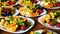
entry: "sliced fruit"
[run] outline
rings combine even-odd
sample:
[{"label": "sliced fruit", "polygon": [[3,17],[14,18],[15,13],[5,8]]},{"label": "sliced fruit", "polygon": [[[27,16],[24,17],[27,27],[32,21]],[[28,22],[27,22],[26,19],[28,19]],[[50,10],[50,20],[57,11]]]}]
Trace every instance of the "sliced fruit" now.
[{"label": "sliced fruit", "polygon": [[23,30],[25,29],[25,26],[20,26],[20,29]]},{"label": "sliced fruit", "polygon": [[59,8],[60,7],[60,3],[58,3]]},{"label": "sliced fruit", "polygon": [[31,30],[30,34],[34,34],[33,30],[32,32]]},{"label": "sliced fruit", "polygon": [[53,24],[50,20],[49,25],[52,26],[53,26]]},{"label": "sliced fruit", "polygon": [[58,23],[57,22],[56,27],[60,27],[60,23]]},{"label": "sliced fruit", "polygon": [[55,3],[52,5],[55,7],[58,5]]},{"label": "sliced fruit", "polygon": [[53,20],[55,16],[54,17],[54,13],[50,12],[50,14],[52,18]]},{"label": "sliced fruit", "polygon": [[38,9],[38,12],[41,13],[44,11],[42,9]]}]

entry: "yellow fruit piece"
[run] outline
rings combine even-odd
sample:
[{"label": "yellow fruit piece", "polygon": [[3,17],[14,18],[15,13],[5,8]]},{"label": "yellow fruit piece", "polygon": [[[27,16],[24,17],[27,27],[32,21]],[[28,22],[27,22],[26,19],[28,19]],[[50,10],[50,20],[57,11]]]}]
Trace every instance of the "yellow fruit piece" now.
[{"label": "yellow fruit piece", "polygon": [[47,21],[48,24],[50,18],[51,18],[49,14],[45,14],[47,15],[41,19],[43,20],[41,20],[44,24],[44,21]]},{"label": "yellow fruit piece", "polygon": [[51,32],[47,32],[47,34],[54,34]]},{"label": "yellow fruit piece", "polygon": [[9,0],[13,2],[16,0]]},{"label": "yellow fruit piece", "polygon": [[12,23],[14,24],[9,24],[5,27],[4,28],[9,31],[14,32],[15,32],[18,27],[19,26],[15,24],[17,23]]},{"label": "yellow fruit piece", "polygon": [[31,30],[30,34],[34,34],[33,30],[32,32]]},{"label": "yellow fruit piece", "polygon": [[50,2],[50,3],[43,4],[43,7],[48,8],[48,9],[53,7],[53,3]]}]

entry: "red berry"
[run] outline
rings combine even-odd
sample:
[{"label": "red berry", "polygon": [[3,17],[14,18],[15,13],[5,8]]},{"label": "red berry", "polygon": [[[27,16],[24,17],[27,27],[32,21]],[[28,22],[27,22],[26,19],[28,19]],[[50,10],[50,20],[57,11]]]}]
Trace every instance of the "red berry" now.
[{"label": "red berry", "polygon": [[20,26],[20,29],[23,30],[25,29],[25,26]]},{"label": "red berry", "polygon": [[52,26],[53,26],[53,24],[50,20],[49,25]]},{"label": "red berry", "polygon": [[37,3],[37,0],[33,0],[34,3]]},{"label": "red berry", "polygon": [[59,8],[60,7],[60,3],[58,3]]},{"label": "red berry", "polygon": [[56,27],[60,27],[60,23],[58,23],[57,22]]},{"label": "red berry", "polygon": [[38,11],[40,14],[44,11],[42,9],[38,9]]},{"label": "red berry", "polygon": [[55,3],[52,5],[55,7],[58,5]]},{"label": "red berry", "polygon": [[10,4],[7,4],[7,6],[10,6]]},{"label": "red berry", "polygon": [[9,11],[6,9],[4,9],[3,12],[7,13]]},{"label": "red berry", "polygon": [[8,2],[8,6],[11,5],[15,4],[13,3],[15,2]]}]

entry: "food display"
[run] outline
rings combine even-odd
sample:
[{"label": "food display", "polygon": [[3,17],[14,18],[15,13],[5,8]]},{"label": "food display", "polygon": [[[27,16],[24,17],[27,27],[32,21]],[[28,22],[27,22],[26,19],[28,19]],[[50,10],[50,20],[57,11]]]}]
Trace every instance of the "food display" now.
[{"label": "food display", "polygon": [[25,5],[32,6],[32,4],[36,4],[37,2],[37,0],[19,0],[17,3],[24,6]]},{"label": "food display", "polygon": [[[23,7],[19,8],[19,11],[21,15],[26,16],[26,17],[35,17],[35,16],[40,16],[40,14],[41,14],[46,11],[40,8],[39,5],[37,5],[36,3],[30,0],[27,1],[27,0],[24,0],[24,2],[22,2],[23,0],[20,1],[20,4],[22,2],[23,5]],[[36,0],[35,1],[37,2]],[[45,14],[46,14],[46,13]]]},{"label": "food display", "polygon": [[1,0],[2,7],[3,6],[11,6],[15,4],[17,4],[15,3],[19,0]]},{"label": "food display", "polygon": [[[17,34],[20,33],[21,34],[23,33],[23,34],[58,34],[52,31],[48,30],[48,28],[51,28],[52,29],[60,30],[60,11],[59,8],[60,8],[60,0],[0,0],[0,29],[7,32],[15,34],[15,33]],[[44,26],[41,26],[41,27],[39,26],[39,24],[37,24],[39,21],[40,25],[42,24],[42,25],[44,25]],[[32,31],[30,30],[32,28],[32,30],[34,30],[33,28],[36,28],[35,30],[37,31]],[[41,28],[42,27],[42,29],[39,30],[36,30],[36,29],[39,29],[39,27]],[[30,30],[31,32],[30,33],[25,33],[25,32],[28,32]],[[48,27],[47,29],[43,29],[43,28]],[[38,22],[37,22],[37,19],[38,19]],[[35,22],[36,22],[36,25]],[[33,19],[35,19],[33,20]],[[44,27],[44,26],[46,26]],[[48,10],[48,11],[47,10]],[[38,17],[39,17],[39,18]],[[32,19],[31,18],[32,18]],[[35,21],[34,20],[35,20]],[[35,25],[35,26],[34,25]],[[34,26],[34,27],[33,26]],[[38,27],[37,26],[38,26]],[[33,27],[33,28],[32,28]]]},{"label": "food display", "polygon": [[38,20],[40,20],[40,18],[41,18],[41,21],[40,22],[50,28],[51,28],[55,29],[53,28],[58,29],[60,28],[60,10],[52,10],[47,14],[39,18]]},{"label": "food display", "polygon": [[45,8],[50,9],[51,8],[55,9],[56,8],[60,8],[60,1],[58,0],[42,0],[40,5]]},{"label": "food display", "polygon": [[5,18],[0,19],[0,24],[1,22],[2,28],[3,28],[11,32],[15,32],[21,30],[23,31],[30,27],[32,24],[33,23],[29,22],[26,18],[21,18],[18,16],[8,16],[10,17],[6,16]]},{"label": "food display", "polygon": [[0,11],[1,9],[0,14],[0,16],[9,16],[14,15],[16,11],[14,10],[17,10],[13,7],[9,6],[10,7],[1,7]]},{"label": "food display", "polygon": [[43,28],[43,30],[31,31],[30,34],[58,34],[54,32],[49,30],[44,30]]}]

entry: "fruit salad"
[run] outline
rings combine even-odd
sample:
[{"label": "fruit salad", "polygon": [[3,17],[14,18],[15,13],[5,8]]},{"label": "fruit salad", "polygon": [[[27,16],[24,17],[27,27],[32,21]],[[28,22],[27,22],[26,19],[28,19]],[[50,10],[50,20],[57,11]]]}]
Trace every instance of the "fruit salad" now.
[{"label": "fruit salad", "polygon": [[47,16],[43,17],[41,21],[42,21],[42,23],[51,27],[60,28],[60,10],[53,10],[47,14],[45,15]]},{"label": "fruit salad", "polygon": [[30,34],[56,34],[56,33],[49,30],[44,30],[43,28],[43,30],[31,31]]},{"label": "fruit salad", "polygon": [[10,6],[8,7],[1,7],[0,11],[1,9],[0,13],[0,16],[10,16],[14,14],[15,14],[15,8]]},{"label": "fruit salad", "polygon": [[[40,6],[35,3],[35,1],[38,2],[36,0],[32,1],[34,0],[24,0],[23,7],[19,8],[19,11],[21,15],[29,17],[38,16],[43,12],[43,9],[39,8]],[[23,0],[21,0],[21,1],[22,1]]]},{"label": "fruit salad", "polygon": [[32,24],[33,23],[29,22],[26,18],[20,18],[20,16],[7,16],[4,18],[0,19],[0,24],[1,22],[2,28],[3,28],[8,31],[12,32],[21,31],[19,30],[23,31],[30,27]]},{"label": "fruit salad", "polygon": [[19,0],[1,0],[2,6],[11,6],[15,4],[17,4],[15,3]]},{"label": "fruit salad", "polygon": [[49,8],[47,9],[55,7],[60,7],[60,2],[57,0],[42,0],[41,2],[41,6],[45,8]]},{"label": "fruit salad", "polygon": [[19,4],[24,6],[25,5],[32,5],[33,2],[33,4],[38,2],[36,1],[38,0],[19,0],[18,3]]}]

